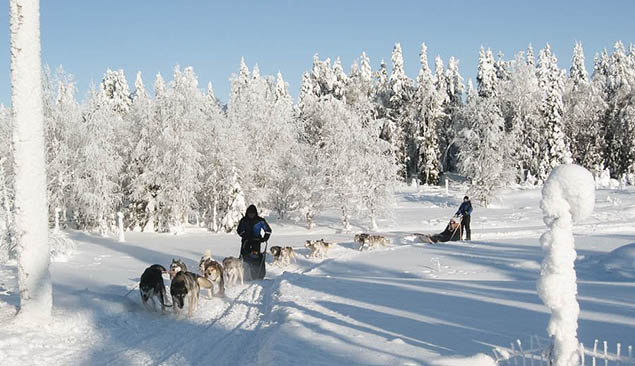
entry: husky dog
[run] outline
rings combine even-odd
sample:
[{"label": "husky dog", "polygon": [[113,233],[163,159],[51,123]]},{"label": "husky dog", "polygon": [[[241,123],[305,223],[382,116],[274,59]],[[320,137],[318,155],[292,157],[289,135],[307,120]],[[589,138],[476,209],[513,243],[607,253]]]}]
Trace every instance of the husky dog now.
[{"label": "husky dog", "polygon": [[211,251],[208,249],[206,249],[204,253],[199,262],[199,270],[202,274],[204,272],[206,267],[206,263],[213,260],[212,256],[211,255]]},{"label": "husky dog", "polygon": [[184,305],[185,298],[188,297],[188,316],[192,316],[192,311],[198,307],[198,303],[201,287],[209,289],[213,288],[213,284],[207,279],[192,272],[178,271],[175,275],[170,288],[173,304],[173,309],[176,314]]},{"label": "husky dog", "polygon": [[358,244],[359,246],[359,250],[362,251],[364,247],[365,240],[371,235],[367,233],[361,233],[359,234],[355,234],[354,238],[354,242]]},{"label": "husky dog", "polygon": [[174,259],[173,257],[169,272],[171,281],[175,276],[178,271],[187,272],[187,267],[184,262],[180,259]]},{"label": "husky dog", "polygon": [[154,296],[158,298],[161,305],[161,310],[164,311],[166,307],[172,306],[165,304],[166,292],[162,274],[168,271],[164,267],[158,264],[154,264],[146,269],[141,276],[139,286],[140,294],[144,307],[147,307],[148,300],[152,300],[152,307],[155,311],[155,305]]},{"label": "husky dog", "polygon": [[225,281],[234,285],[236,284],[238,279],[240,279],[240,284],[243,285],[244,283],[244,267],[242,259],[229,256],[231,257],[224,258],[223,263],[224,269],[224,273],[226,277]]},{"label": "husky dog", "polygon": [[366,247],[369,249],[374,248],[379,245],[384,246],[384,247],[389,243],[389,239],[387,239],[383,236],[379,235],[365,235],[367,236],[363,238],[359,249],[362,250]]},{"label": "husky dog", "polygon": [[[224,296],[224,279],[223,268],[220,263],[217,262],[212,259],[209,250],[206,251],[200,261],[199,268],[204,277],[208,279],[210,282],[215,283],[218,289],[217,291],[217,295]],[[213,289],[210,289],[209,294],[209,298],[213,297]]]},{"label": "husky dog", "polygon": [[288,247],[272,246],[270,250],[274,258],[273,263],[281,266],[290,264],[292,258],[295,263],[296,261],[296,256],[295,252],[292,247]]},{"label": "husky dog", "polygon": [[304,246],[312,252],[306,257],[311,257],[315,258],[320,257],[324,257],[328,254],[328,249],[334,244],[329,242],[324,241],[324,239],[316,240],[315,241],[307,240]]}]

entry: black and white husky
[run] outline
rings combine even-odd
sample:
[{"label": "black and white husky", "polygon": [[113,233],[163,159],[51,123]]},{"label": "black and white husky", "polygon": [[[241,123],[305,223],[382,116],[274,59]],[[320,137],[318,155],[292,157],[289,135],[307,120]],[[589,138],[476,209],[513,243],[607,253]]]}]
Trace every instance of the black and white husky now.
[{"label": "black and white husky", "polygon": [[175,277],[176,273],[180,271],[184,272],[188,271],[187,267],[183,261],[184,260],[178,259],[174,259],[173,257],[169,272],[170,278],[171,280]]},{"label": "black and white husky", "polygon": [[172,306],[165,303],[166,291],[162,275],[168,271],[162,266],[158,264],[154,264],[146,269],[141,276],[139,286],[140,294],[144,307],[148,307],[147,301],[152,300],[152,309],[156,311],[156,304],[154,300],[154,296],[158,298],[161,305],[161,310],[164,311],[166,307]]},{"label": "black and white husky", "polygon": [[289,265],[291,260],[296,261],[296,257],[295,252],[292,247],[271,246],[270,251],[273,256],[273,260],[272,264],[280,266]]},{"label": "black and white husky", "polygon": [[334,243],[328,242],[323,239],[315,240],[316,241],[307,240],[304,246],[310,250],[310,254],[306,256],[315,258],[322,257],[326,257],[329,249]]},{"label": "black and white husky", "polygon": [[354,241],[359,244],[359,250],[361,251],[365,249],[371,249],[376,247],[380,245],[385,247],[390,241],[383,236],[379,235],[375,235],[364,233],[359,234],[355,234]]},{"label": "black and white husky", "polygon": [[192,316],[192,311],[198,307],[198,303],[201,287],[209,289],[213,288],[212,283],[204,277],[203,277],[191,272],[177,271],[171,283],[170,291],[172,298],[174,312],[177,313],[184,307],[185,299],[188,298],[188,316]]}]

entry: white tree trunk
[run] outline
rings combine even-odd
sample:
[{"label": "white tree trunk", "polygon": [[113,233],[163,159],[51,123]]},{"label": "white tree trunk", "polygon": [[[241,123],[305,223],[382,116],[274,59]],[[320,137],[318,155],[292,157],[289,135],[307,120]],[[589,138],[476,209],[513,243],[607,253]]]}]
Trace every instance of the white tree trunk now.
[{"label": "white tree trunk", "polygon": [[10,0],[11,68],[12,94],[12,106],[14,122],[13,135],[13,145],[15,177],[15,225],[17,236],[18,270],[20,298],[20,307],[18,318],[22,321],[31,322],[50,317],[52,305],[52,288],[49,268],[50,258],[48,238],[48,222],[42,94],[39,21],[39,0]]},{"label": "white tree trunk", "polygon": [[54,229],[55,233],[58,233],[60,228],[59,223],[59,215],[61,211],[62,210],[58,207],[56,208],[55,209],[55,225]]},{"label": "white tree trunk", "polygon": [[117,212],[118,224],[118,238],[119,242],[125,242],[124,226],[123,222],[123,218],[124,216],[122,212]]},{"label": "white tree trunk", "polygon": [[211,227],[213,232],[218,232],[218,226],[217,221],[218,223],[217,214],[217,208],[218,204],[216,199],[214,199],[213,206],[212,221],[212,225]]},{"label": "white tree trunk", "polygon": [[371,230],[374,231],[378,231],[378,226],[376,220],[376,214],[374,210],[371,213],[370,217],[371,219]]}]

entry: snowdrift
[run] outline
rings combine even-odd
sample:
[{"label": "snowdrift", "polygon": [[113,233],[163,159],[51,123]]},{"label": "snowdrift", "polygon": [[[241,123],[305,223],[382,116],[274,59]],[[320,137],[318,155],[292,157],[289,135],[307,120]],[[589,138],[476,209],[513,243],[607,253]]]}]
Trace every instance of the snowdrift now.
[{"label": "snowdrift", "polygon": [[607,254],[602,261],[602,264],[605,270],[616,274],[627,279],[635,279],[635,243],[630,243],[632,244],[625,245],[614,250]]}]

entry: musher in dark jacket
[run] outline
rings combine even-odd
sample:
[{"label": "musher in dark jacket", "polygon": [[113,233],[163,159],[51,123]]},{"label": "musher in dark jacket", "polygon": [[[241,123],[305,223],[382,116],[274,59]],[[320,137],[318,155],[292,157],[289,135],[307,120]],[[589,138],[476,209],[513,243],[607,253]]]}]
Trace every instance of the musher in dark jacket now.
[{"label": "musher in dark jacket", "polygon": [[463,201],[455,215],[462,217],[461,224],[461,233],[465,232],[466,236],[466,240],[471,240],[471,235],[470,222],[471,218],[472,208],[471,202],[468,196],[465,196]]},{"label": "musher in dark jacket", "polygon": [[270,237],[272,230],[264,218],[259,217],[257,209],[254,205],[250,205],[247,209],[244,217],[240,221],[237,230],[238,233],[241,237],[241,249],[240,253],[242,258],[244,258],[249,254],[260,254],[261,246],[260,244],[267,241]]}]

